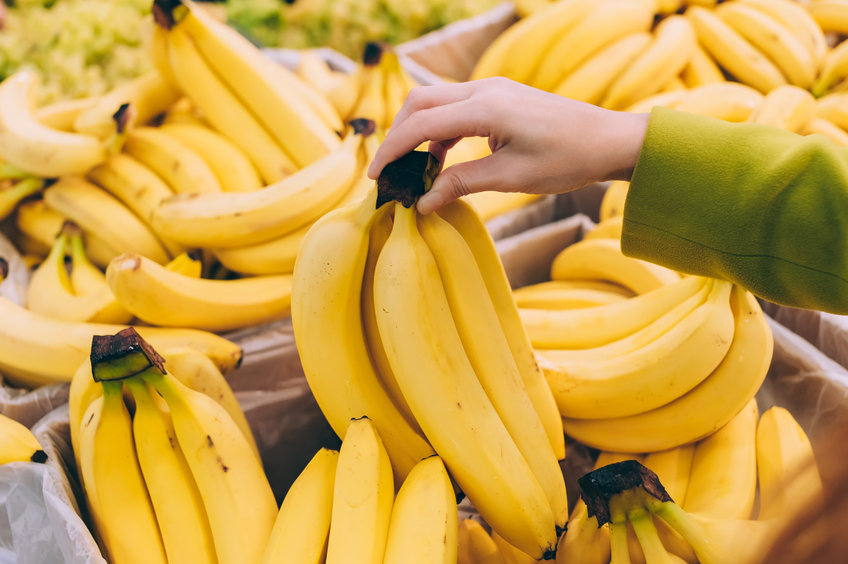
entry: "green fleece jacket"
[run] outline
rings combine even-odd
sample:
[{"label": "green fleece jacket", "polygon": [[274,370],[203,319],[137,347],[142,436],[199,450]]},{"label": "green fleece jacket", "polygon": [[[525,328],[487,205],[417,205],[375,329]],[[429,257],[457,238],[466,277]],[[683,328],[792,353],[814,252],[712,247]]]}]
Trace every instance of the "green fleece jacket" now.
[{"label": "green fleece jacket", "polygon": [[839,147],[821,135],[802,136],[761,125],[731,123],[657,107],[651,113],[646,138],[633,175],[624,210],[622,249],[626,254],[690,273],[726,279],[737,283],[766,300],[785,305],[848,314],[848,147]]}]

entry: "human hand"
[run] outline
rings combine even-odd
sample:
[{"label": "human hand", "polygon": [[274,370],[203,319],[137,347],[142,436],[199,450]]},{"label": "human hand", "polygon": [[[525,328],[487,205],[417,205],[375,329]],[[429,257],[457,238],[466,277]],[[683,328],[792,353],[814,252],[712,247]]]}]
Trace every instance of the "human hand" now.
[{"label": "human hand", "polygon": [[492,154],[483,158],[450,166],[438,175],[431,189],[419,199],[417,206],[420,213],[429,213],[461,196],[486,190],[543,194],[564,193],[598,181],[620,179],[629,180],[644,139],[648,115],[613,111],[562,97],[503,78],[488,78],[470,82],[418,87],[412,90],[396,116],[368,171],[370,177],[376,179],[385,165],[428,141],[430,152],[442,163],[447,151],[463,137],[487,137]]}]

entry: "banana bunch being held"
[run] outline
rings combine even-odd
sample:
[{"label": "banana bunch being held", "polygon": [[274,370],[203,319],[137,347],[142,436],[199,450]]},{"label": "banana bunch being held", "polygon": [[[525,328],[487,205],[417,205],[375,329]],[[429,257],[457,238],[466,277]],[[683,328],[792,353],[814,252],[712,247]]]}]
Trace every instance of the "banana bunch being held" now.
[{"label": "banana bunch being held", "polygon": [[418,462],[436,452],[458,486],[500,536],[534,558],[552,554],[559,529],[567,517],[566,490],[558,462],[565,454],[561,423],[554,399],[537,365],[498,256],[484,224],[468,205],[460,201],[435,214],[419,217],[412,204],[422,189],[422,178],[431,179],[435,166],[425,167],[428,153],[412,153],[388,167],[366,199],[329,213],[316,222],[303,241],[294,272],[292,302],[294,332],[305,375],[320,408],[340,438],[345,436],[352,419],[367,416],[377,429],[391,461],[396,484],[400,484]]},{"label": "banana bunch being held", "polygon": [[[132,562],[260,562],[277,514],[277,505],[245,418],[220,370],[205,355],[188,349],[162,347],[162,356],[131,328],[117,333],[93,337],[90,358],[79,366],[71,384],[69,403],[71,439],[93,531],[105,557],[117,564]],[[125,398],[132,398],[133,411],[129,411]]]}]

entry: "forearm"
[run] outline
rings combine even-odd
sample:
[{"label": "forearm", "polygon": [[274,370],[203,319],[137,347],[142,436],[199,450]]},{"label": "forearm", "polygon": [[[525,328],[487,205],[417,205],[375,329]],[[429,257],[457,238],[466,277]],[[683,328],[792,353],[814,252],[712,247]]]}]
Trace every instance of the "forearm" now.
[{"label": "forearm", "polygon": [[803,137],[761,126],[726,123],[659,108],[652,113],[645,140],[634,171],[625,208],[622,247],[627,254],[692,273],[725,278],[738,283],[771,302],[848,314],[848,150],[817,136]]}]

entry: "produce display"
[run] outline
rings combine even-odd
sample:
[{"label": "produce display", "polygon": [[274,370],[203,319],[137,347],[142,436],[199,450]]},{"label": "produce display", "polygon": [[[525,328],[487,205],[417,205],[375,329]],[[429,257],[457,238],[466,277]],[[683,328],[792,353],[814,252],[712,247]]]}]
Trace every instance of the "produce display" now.
[{"label": "produce display", "polygon": [[[481,193],[420,216],[414,204],[443,166],[488,155],[486,139],[465,139],[439,164],[421,146],[386,167],[376,182],[364,173],[408,93],[418,84],[387,40],[350,32],[344,40],[357,45],[351,72],[335,70],[314,51],[302,51],[296,69],[275,64],[241,33],[191,0],[156,0],[147,4],[143,72],[83,97],[52,102],[34,70],[20,68],[0,82],[0,369],[4,384],[34,393],[52,384],[67,387],[65,447],[0,413],[0,463],[72,474],[80,495],[70,503],[107,562],[359,563],[757,564],[802,508],[816,507],[827,494],[806,420],[767,395],[779,336],[755,295],[728,281],[681,273],[621,253],[622,215],[629,183],[610,182],[598,204],[598,220],[546,259],[544,280],[514,288],[486,221],[539,197]],[[642,112],[659,105],[734,122],[756,123],[848,144],[848,0],[523,0],[515,2],[517,20],[494,40],[476,64],[474,78],[499,75],[609,108]],[[265,448],[268,419],[257,425],[230,383],[246,354],[234,332],[289,320],[304,385],[339,442],[311,451],[290,486],[278,491]],[[264,32],[282,32],[299,22],[311,29],[310,41],[330,43],[324,24],[330,2],[253,5],[231,0],[225,8],[248,19],[274,12]],[[336,3],[336,15],[347,9],[373,22],[366,5]],[[404,3],[409,13],[438,13],[444,5]]]}]

